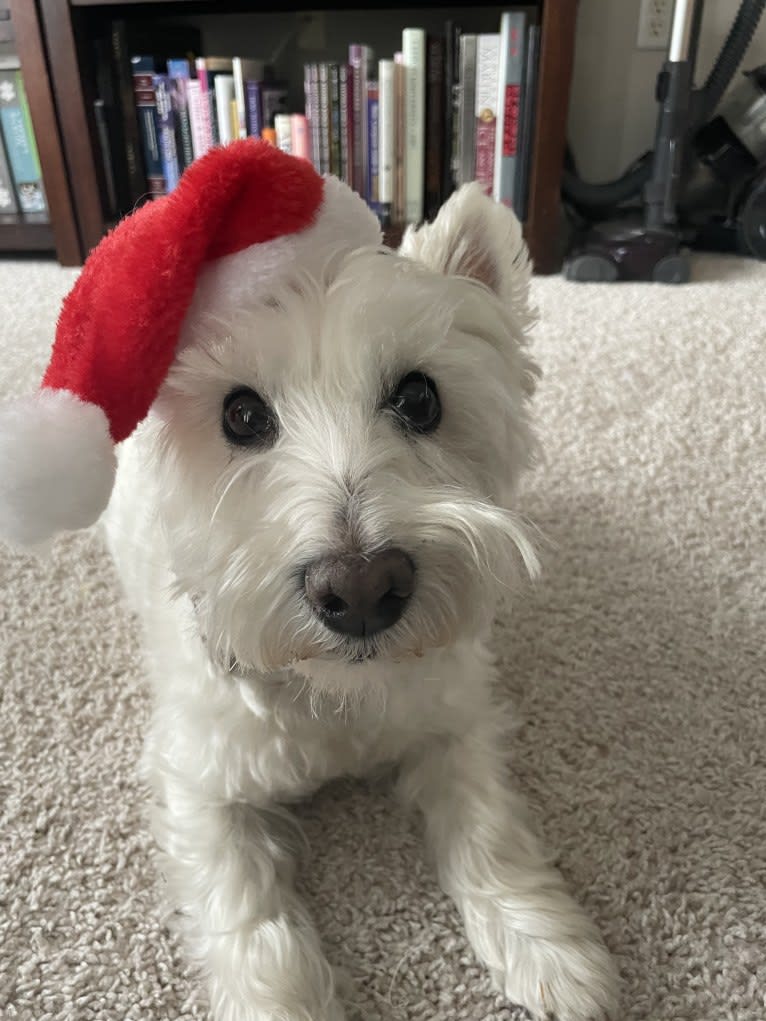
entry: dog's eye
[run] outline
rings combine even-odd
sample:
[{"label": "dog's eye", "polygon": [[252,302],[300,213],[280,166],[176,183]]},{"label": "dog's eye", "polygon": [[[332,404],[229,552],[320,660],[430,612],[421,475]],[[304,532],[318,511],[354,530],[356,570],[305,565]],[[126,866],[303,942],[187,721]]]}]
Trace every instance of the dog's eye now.
[{"label": "dog's eye", "polygon": [[408,429],[422,433],[432,432],[438,425],[441,417],[441,405],[436,387],[432,379],[419,372],[411,372],[400,380],[388,403],[390,407]]},{"label": "dog's eye", "polygon": [[278,424],[274,412],[257,393],[248,388],[238,388],[229,393],[223,403],[222,423],[224,432],[229,442],[243,446],[271,446],[276,440],[278,433]]}]

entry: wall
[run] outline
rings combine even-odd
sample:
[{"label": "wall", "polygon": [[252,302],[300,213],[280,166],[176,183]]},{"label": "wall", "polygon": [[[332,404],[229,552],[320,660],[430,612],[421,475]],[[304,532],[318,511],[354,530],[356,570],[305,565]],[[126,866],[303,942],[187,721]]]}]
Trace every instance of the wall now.
[{"label": "wall", "polygon": [[[655,79],[665,57],[663,51],[644,51],[636,48],[640,0],[580,0],[577,30],[575,64],[569,120],[569,139],[581,175],[587,180],[602,181],[618,176],[637,156],[652,147],[656,115],[654,96]],[[707,0],[702,23],[696,80],[699,85],[704,81],[739,7],[739,0]],[[766,60],[766,17],[765,13],[742,66],[746,70]]]}]

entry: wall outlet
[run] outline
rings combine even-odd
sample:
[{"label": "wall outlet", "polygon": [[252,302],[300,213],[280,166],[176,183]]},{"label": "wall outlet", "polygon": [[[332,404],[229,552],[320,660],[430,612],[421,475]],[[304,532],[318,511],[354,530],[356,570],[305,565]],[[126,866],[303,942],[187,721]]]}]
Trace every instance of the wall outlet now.
[{"label": "wall outlet", "polygon": [[638,49],[657,49],[664,50],[668,48],[674,5],[674,0],[642,0],[641,4],[638,28],[637,43]]}]

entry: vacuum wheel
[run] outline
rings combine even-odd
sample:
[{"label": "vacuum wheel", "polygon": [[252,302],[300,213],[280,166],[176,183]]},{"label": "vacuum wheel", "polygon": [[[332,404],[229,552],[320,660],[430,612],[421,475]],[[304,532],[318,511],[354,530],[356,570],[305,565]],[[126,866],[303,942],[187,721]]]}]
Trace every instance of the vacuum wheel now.
[{"label": "vacuum wheel", "polygon": [[583,254],[571,257],[565,267],[565,276],[567,280],[579,282],[599,282],[608,283],[615,282],[618,274],[616,264],[608,257],[596,254]]},{"label": "vacuum wheel", "polygon": [[660,259],[655,265],[652,271],[652,281],[669,284],[680,284],[688,282],[690,278],[690,263],[687,255],[676,253]]}]

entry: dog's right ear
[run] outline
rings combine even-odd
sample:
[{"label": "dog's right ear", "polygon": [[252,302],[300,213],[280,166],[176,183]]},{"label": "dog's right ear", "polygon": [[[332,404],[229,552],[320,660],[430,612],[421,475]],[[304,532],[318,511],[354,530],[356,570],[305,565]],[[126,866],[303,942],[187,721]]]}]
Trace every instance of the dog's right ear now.
[{"label": "dog's right ear", "polygon": [[511,210],[495,202],[486,195],[478,183],[473,182],[460,187],[441,208],[433,223],[423,225],[420,229],[408,228],[399,249],[399,254],[421,262],[436,272],[479,280],[523,316],[528,315],[528,294],[531,266],[520,223]]}]

